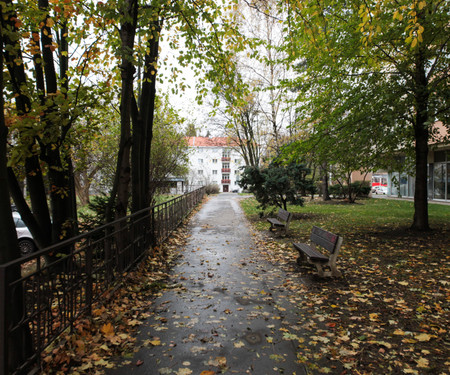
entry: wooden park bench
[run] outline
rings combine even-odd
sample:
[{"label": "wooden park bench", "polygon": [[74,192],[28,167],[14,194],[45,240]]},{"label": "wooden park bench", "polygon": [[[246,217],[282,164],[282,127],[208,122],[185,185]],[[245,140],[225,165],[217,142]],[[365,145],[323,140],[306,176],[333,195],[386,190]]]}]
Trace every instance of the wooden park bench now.
[{"label": "wooden park bench", "polygon": [[[342,274],[337,270],[336,261],[343,239],[343,238],[339,236],[318,227],[314,226],[310,237],[311,245],[303,243],[293,243],[293,246],[298,250],[300,255],[297,260],[299,264],[305,260],[309,263],[316,266],[319,276],[323,277],[332,276],[338,277]],[[328,251],[329,255],[325,255],[317,250],[317,245]]]},{"label": "wooden park bench", "polygon": [[285,234],[287,234],[289,228],[289,224],[292,218],[292,213],[280,208],[277,215],[277,218],[268,218],[267,220],[271,225],[270,230],[276,229],[279,228],[284,229]]}]

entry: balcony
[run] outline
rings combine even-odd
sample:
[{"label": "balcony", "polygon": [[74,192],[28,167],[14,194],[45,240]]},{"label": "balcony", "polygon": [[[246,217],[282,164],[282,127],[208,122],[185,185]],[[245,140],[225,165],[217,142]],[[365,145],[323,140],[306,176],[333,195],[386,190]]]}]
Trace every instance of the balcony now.
[{"label": "balcony", "polygon": [[230,173],[231,171],[231,169],[229,168],[222,168],[221,171],[223,173]]},{"label": "balcony", "polygon": [[220,160],[225,161],[229,161],[227,162],[231,161],[231,157],[222,157],[222,159]]},{"label": "balcony", "polygon": [[231,180],[229,179],[222,179],[221,182],[223,184],[230,184]]}]

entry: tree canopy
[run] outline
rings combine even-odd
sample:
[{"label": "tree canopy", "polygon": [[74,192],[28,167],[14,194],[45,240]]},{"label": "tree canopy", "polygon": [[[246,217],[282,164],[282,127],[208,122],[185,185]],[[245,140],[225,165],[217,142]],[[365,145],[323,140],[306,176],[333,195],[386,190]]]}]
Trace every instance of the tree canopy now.
[{"label": "tree canopy", "polygon": [[427,194],[427,166],[428,144],[431,138],[433,122],[440,120],[448,126],[449,122],[449,74],[450,56],[448,52],[449,30],[449,3],[441,1],[363,1],[356,0],[347,2],[323,1],[279,1],[287,16],[284,24],[288,33],[284,47],[289,57],[286,62],[297,67],[297,76],[286,81],[286,86],[298,92],[296,104],[300,120],[297,126],[306,134],[311,149],[326,160],[339,162],[353,156],[355,170],[390,166],[390,160],[385,155],[401,152],[415,157],[415,211],[413,227],[419,229],[428,229]]}]

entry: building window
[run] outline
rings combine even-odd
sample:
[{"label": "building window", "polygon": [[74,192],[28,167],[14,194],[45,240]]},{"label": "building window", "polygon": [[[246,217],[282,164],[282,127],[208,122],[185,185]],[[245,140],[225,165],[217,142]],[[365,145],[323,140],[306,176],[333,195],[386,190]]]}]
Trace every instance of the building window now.
[{"label": "building window", "polygon": [[450,199],[450,151],[434,151],[434,164],[431,164],[430,166],[432,189],[432,194],[434,199]]},{"label": "building window", "polygon": [[222,168],[226,168],[229,169],[230,168],[230,164],[228,163],[223,163]]},{"label": "building window", "polygon": [[235,170],[235,175],[239,175],[239,170]]},{"label": "building window", "polygon": [[229,158],[230,156],[230,150],[228,149],[223,149],[222,153],[222,157],[225,158]]},{"label": "building window", "polygon": [[203,159],[199,158],[201,159],[198,159],[198,163],[201,163],[199,164],[203,163]]},{"label": "building window", "polygon": [[214,163],[217,163],[218,160],[216,159],[212,159],[213,164]]},{"label": "building window", "polygon": [[229,180],[230,179],[230,175],[228,174],[223,174],[222,177],[223,180]]},{"label": "building window", "polygon": [[198,170],[198,175],[203,175],[203,170]]},{"label": "building window", "polygon": [[445,191],[446,187],[445,184],[446,164],[444,163],[439,162],[434,164],[434,198],[437,199],[445,199]]},{"label": "building window", "polygon": [[234,159],[234,161],[237,165],[238,164],[240,163],[240,159]]},{"label": "building window", "polygon": [[212,173],[213,175],[217,175],[217,170],[213,170]]}]

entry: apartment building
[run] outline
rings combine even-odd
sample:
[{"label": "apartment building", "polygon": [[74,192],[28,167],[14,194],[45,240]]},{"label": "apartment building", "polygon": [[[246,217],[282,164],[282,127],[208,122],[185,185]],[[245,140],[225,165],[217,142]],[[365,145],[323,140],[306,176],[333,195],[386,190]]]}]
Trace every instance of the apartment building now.
[{"label": "apartment building", "polygon": [[244,162],[241,156],[233,147],[232,141],[226,137],[189,137],[188,142],[190,150],[189,155],[189,171],[188,184],[192,186],[201,185],[216,184],[219,188],[220,192],[240,192],[241,190],[238,184],[240,177],[241,170],[240,168],[244,166]]}]

